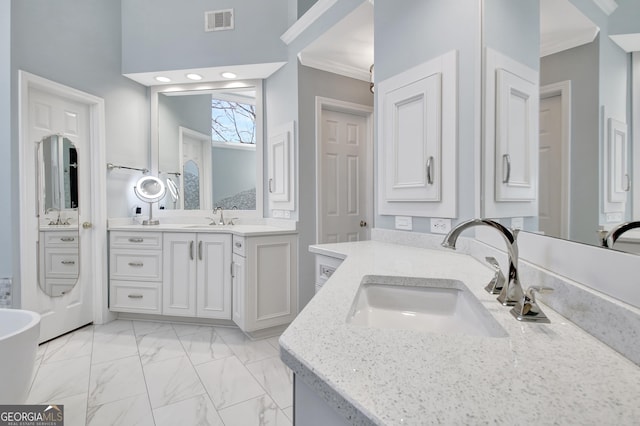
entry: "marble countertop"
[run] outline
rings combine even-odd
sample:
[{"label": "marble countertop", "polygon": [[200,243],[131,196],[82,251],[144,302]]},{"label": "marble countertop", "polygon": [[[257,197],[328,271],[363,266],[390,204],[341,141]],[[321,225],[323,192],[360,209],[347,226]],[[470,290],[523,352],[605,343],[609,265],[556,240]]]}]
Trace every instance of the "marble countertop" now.
[{"label": "marble countertop", "polygon": [[[443,424],[637,424],[640,414],[640,368],[545,305],[540,305],[552,324],[520,323],[483,288],[492,277],[491,270],[470,256],[451,251],[423,249],[371,241],[353,243],[331,244],[310,247],[311,252],[346,259],[282,335],[280,339],[282,360],[331,406],[354,424],[382,424],[386,425],[438,423]],[[507,333],[508,337],[483,337],[464,335],[446,335],[407,330],[379,329],[347,324],[346,318],[364,275],[386,275],[454,279],[462,281],[480,301]]]},{"label": "marble countertop", "polygon": [[196,224],[161,224],[159,225],[151,225],[147,226],[135,224],[123,224],[109,225],[108,231],[127,231],[168,232],[195,232],[224,233],[242,236],[251,236],[293,234],[298,232],[294,229],[288,229],[269,225],[257,224],[218,225]]}]

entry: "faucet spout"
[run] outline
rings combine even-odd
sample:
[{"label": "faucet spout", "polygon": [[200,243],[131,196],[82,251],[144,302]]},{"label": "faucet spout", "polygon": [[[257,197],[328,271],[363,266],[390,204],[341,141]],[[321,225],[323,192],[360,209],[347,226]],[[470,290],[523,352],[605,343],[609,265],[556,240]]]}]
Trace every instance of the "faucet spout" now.
[{"label": "faucet spout", "polygon": [[499,223],[489,219],[472,219],[459,224],[450,231],[442,242],[442,246],[446,248],[455,249],[457,239],[461,233],[470,228],[476,226],[488,226],[498,231],[504,239],[506,244],[509,262],[509,268],[507,284],[503,288],[497,300],[505,306],[512,306],[519,302],[525,294],[520,283],[518,273],[518,256],[517,237],[519,230],[510,230]]},{"label": "faucet spout", "polygon": [[611,248],[619,237],[629,230],[636,228],[640,228],[640,221],[633,221],[631,222],[625,222],[618,225],[611,229],[602,240],[602,246],[605,247]]}]

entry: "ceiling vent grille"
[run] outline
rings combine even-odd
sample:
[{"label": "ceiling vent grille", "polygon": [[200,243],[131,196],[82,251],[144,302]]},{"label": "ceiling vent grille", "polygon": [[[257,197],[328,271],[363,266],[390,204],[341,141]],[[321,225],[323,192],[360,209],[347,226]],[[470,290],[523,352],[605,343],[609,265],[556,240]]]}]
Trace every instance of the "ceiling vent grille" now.
[{"label": "ceiling vent grille", "polygon": [[226,10],[209,11],[205,12],[205,32],[226,30],[230,30],[234,29],[234,16],[233,9],[224,9]]}]

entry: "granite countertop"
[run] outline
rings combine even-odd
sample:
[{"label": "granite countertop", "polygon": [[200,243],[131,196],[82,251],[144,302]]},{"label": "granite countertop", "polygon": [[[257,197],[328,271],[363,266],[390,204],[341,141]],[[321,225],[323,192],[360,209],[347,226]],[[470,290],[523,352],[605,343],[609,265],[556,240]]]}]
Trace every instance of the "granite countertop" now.
[{"label": "granite countertop", "polygon": [[232,234],[242,236],[280,235],[285,234],[295,234],[298,232],[294,229],[289,229],[268,225],[256,224],[218,225],[196,224],[165,224],[161,223],[160,225],[155,225],[145,226],[137,224],[123,224],[109,225],[108,231],[134,231],[138,232],[142,231],[153,232],[197,232],[220,233]]},{"label": "granite countertop", "polygon": [[[640,414],[640,368],[545,305],[541,305],[551,324],[520,323],[483,288],[493,276],[491,270],[470,256],[451,251],[423,249],[371,241],[331,244],[310,247],[311,252],[346,259],[280,338],[282,360],[331,406],[354,424],[421,424],[430,423],[453,424],[637,424]],[[362,279],[365,275],[387,275],[455,279],[463,282],[504,329],[508,337],[484,337],[465,335],[447,335],[406,330],[379,329],[347,324],[346,319]]]}]

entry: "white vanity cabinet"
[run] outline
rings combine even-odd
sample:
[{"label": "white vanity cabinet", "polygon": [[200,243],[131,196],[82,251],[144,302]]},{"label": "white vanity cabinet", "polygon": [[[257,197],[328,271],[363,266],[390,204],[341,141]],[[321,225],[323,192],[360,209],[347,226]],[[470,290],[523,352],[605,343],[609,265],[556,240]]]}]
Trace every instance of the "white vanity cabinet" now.
[{"label": "white vanity cabinet", "polygon": [[162,313],[162,234],[158,232],[110,231],[110,251],[109,262],[110,284],[110,307],[111,311],[137,313],[158,314]]},{"label": "white vanity cabinet", "polygon": [[46,287],[47,294],[54,295],[62,295],[71,290],[74,286],[78,278],[78,274],[79,270],[78,265],[79,258],[78,253],[78,230],[56,230],[54,231],[40,231],[40,271],[44,272],[40,278],[45,281],[39,285]]},{"label": "white vanity cabinet", "polygon": [[233,245],[234,254],[233,261],[233,321],[244,331],[248,333],[267,328],[288,324],[296,317],[298,308],[297,297],[297,236],[292,234],[279,235],[240,237],[234,236]]},{"label": "white vanity cabinet", "polygon": [[227,234],[203,233],[180,233],[166,232],[163,238],[164,243],[163,258],[163,292],[162,313],[167,315],[222,319],[231,319],[231,235]]}]

